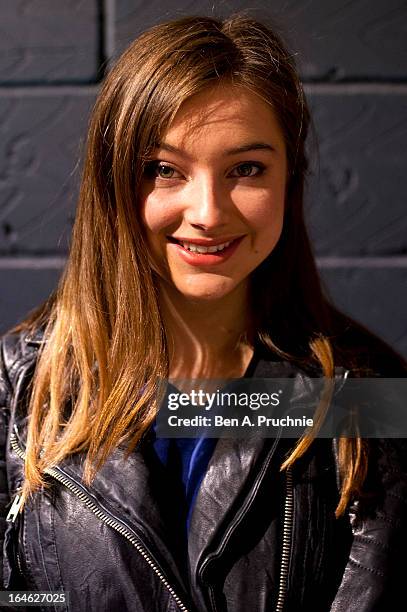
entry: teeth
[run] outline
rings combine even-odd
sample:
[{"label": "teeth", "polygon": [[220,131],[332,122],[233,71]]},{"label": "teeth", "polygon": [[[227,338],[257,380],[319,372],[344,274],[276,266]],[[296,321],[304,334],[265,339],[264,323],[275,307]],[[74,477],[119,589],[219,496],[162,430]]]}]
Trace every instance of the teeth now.
[{"label": "teeth", "polygon": [[199,254],[208,253],[212,253],[216,252],[221,251],[231,244],[231,241],[224,243],[218,245],[207,247],[190,243],[181,243],[184,248],[192,252],[201,253]]}]

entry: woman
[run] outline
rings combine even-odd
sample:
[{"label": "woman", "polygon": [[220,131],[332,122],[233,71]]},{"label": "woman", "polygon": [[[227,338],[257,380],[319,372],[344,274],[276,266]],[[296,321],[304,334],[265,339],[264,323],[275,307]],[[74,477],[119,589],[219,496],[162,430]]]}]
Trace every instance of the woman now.
[{"label": "woman", "polygon": [[70,256],[57,293],[27,321],[2,340],[2,489],[3,579],[4,589],[65,592],[68,601],[53,600],[57,610],[233,610],[395,610],[395,598],[402,594],[401,553],[405,529],[401,514],[406,487],[402,442],[315,439],[329,405],[329,387],[316,409],[315,428],[298,440],[263,438],[181,441],[162,440],[155,435],[159,378],[295,378],[295,393],[304,393],[303,377],[405,376],[405,364],[386,345],[336,311],[322,293],[303,218],[302,203],[307,161],[303,150],[310,118],[292,59],[275,33],[249,18],[238,16],[223,22],[208,18],[189,18],[153,27],[130,46],[109,74],[94,109]]}]

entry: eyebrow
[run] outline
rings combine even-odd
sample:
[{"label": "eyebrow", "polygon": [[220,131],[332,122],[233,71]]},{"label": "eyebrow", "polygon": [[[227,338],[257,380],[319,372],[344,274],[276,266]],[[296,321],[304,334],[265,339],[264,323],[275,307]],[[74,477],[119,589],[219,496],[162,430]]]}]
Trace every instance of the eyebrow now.
[{"label": "eyebrow", "polygon": [[[276,152],[276,148],[269,144],[264,142],[253,142],[229,149],[226,149],[222,152],[226,155],[234,155],[245,152],[266,150],[267,151]],[[185,155],[185,151],[174,146],[168,143],[160,142],[157,147],[171,152],[180,154]]]},{"label": "eyebrow", "polygon": [[260,150],[266,150],[276,152],[276,148],[271,145],[263,142],[255,142],[253,143],[249,143],[238,147],[225,150],[225,155],[232,155],[251,151]]}]

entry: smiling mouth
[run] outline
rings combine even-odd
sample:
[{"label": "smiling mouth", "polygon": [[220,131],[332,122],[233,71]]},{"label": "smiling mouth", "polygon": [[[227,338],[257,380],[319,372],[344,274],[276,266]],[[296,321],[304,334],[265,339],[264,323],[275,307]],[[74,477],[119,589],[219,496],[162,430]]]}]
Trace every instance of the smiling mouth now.
[{"label": "smiling mouth", "polygon": [[210,245],[199,244],[182,240],[179,240],[169,235],[167,238],[171,243],[177,244],[181,246],[186,250],[192,253],[199,254],[214,254],[221,253],[231,245],[242,237],[235,238],[231,240],[216,244],[208,244]]}]

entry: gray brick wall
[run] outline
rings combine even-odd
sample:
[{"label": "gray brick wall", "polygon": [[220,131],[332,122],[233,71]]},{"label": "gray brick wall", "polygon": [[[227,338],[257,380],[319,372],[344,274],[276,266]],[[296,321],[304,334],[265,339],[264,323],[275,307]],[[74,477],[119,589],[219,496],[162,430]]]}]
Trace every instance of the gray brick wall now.
[{"label": "gray brick wall", "polygon": [[337,304],[385,338],[407,356],[407,155],[407,5],[405,0],[352,0],[326,0],[205,1],[73,0],[64,3],[51,0],[0,0],[0,286],[0,331],[5,331],[48,295],[57,282],[67,251],[79,180],[81,156],[89,112],[97,94],[104,67],[143,29],[161,20],[191,14],[222,16],[241,10],[270,19],[288,41],[300,67],[314,119],[319,145],[319,156],[311,140],[309,146],[313,162],[306,203],[308,221],[323,279],[329,292]]}]

